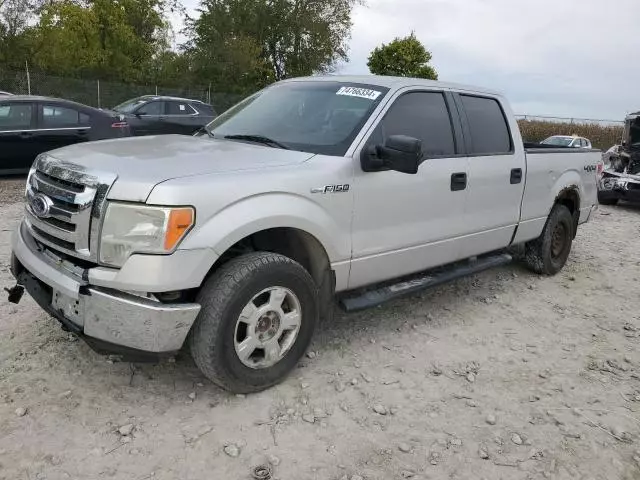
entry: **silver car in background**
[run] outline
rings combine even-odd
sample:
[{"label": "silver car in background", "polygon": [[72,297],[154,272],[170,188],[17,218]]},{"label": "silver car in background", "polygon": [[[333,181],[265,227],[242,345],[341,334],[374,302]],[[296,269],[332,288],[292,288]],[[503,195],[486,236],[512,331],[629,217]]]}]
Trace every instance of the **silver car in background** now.
[{"label": "silver car in background", "polygon": [[547,138],[540,143],[544,145],[549,145],[561,147],[582,148],[591,149],[592,147],[591,141],[583,137],[573,136],[556,135]]}]

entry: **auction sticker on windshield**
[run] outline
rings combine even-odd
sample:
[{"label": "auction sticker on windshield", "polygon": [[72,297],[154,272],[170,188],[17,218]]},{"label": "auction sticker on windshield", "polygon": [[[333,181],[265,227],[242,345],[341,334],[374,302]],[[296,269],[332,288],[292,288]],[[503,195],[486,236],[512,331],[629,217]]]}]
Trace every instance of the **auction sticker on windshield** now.
[{"label": "auction sticker on windshield", "polygon": [[370,89],[353,87],[342,87],[335,93],[338,95],[343,95],[364,98],[372,100],[376,100],[382,92]]}]

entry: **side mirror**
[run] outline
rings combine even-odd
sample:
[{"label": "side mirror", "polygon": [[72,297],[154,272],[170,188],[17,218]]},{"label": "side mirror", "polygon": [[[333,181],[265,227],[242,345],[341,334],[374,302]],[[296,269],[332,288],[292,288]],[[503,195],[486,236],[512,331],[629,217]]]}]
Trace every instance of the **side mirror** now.
[{"label": "side mirror", "polygon": [[362,152],[361,164],[364,171],[368,172],[377,171],[385,168],[408,174],[416,174],[422,157],[422,144],[421,140],[411,137],[402,135],[391,135],[386,141],[384,145],[378,145],[370,147]]}]

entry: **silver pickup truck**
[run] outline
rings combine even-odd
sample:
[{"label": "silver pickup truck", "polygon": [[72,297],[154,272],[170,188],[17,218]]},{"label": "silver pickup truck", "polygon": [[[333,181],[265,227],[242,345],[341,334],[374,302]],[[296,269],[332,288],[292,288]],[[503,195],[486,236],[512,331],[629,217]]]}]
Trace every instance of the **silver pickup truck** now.
[{"label": "silver pickup truck", "polygon": [[137,360],[175,353],[187,345],[199,369],[215,383],[233,392],[255,392],[279,382],[296,364],[309,345],[318,319],[331,316],[335,299],[346,311],[353,311],[519,258],[539,274],[556,274],[566,262],[578,225],[587,221],[597,205],[595,173],[601,154],[596,150],[525,147],[509,104],[498,94],[476,88],[409,78],[332,76],[294,79],[278,83],[252,95],[217,118],[195,137],[171,136],[137,138],[79,144],[39,156],[27,180],[25,216],[13,239],[12,271],[18,282],[10,291],[10,300],[18,302],[25,288],[43,309],[98,350]]}]

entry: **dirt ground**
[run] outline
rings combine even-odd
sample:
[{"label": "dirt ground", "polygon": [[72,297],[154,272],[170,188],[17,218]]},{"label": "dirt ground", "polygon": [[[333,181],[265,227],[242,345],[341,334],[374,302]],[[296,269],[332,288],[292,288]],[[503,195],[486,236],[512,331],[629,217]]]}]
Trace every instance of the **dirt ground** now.
[{"label": "dirt ground", "polygon": [[[640,479],[640,256],[639,251],[640,207],[601,207],[592,222],[580,229],[567,267],[554,278],[540,278],[513,264],[359,314],[338,314],[333,322],[321,325],[311,351],[286,382],[259,395],[231,396],[207,382],[187,357],[157,365],[114,363],[63,331],[27,297],[16,307],[0,299],[0,479],[106,479],[148,480],[251,479],[253,467],[272,462],[273,477],[282,480],[483,479]],[[11,231],[20,219],[22,180],[0,182],[0,287],[13,285],[8,269]]]}]

